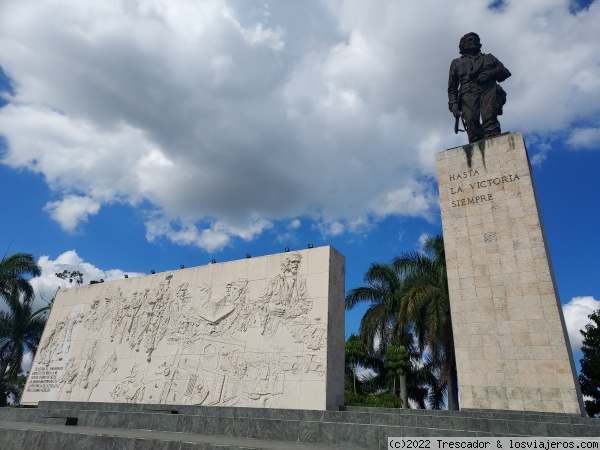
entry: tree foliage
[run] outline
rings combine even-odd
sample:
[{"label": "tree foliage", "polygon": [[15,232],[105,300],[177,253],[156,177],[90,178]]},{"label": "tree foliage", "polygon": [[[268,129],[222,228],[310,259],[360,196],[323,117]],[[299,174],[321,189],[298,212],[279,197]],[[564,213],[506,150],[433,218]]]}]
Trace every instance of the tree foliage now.
[{"label": "tree foliage", "polygon": [[33,300],[34,295],[34,291],[29,281],[31,277],[40,276],[41,270],[31,254],[21,253],[17,253],[3,258],[0,262],[0,297],[7,301],[12,294],[15,287],[22,296],[24,301],[28,301]]},{"label": "tree foliage", "polygon": [[21,372],[16,378],[12,378],[8,380],[5,386],[4,394],[5,394],[4,400],[0,399],[3,405],[9,401],[13,404],[19,404],[24,390],[27,379],[28,373]]},{"label": "tree foliage", "polygon": [[385,355],[384,367],[389,370],[393,380],[393,393],[396,394],[396,386],[395,382],[397,376],[400,382],[400,377],[409,369],[410,365],[408,359],[408,354],[404,346],[399,346],[389,345],[386,350]]},{"label": "tree foliage", "polygon": [[[379,389],[394,389],[395,379],[384,365],[385,353],[389,345],[404,346],[408,351],[410,356],[418,357],[415,352],[410,326],[398,313],[404,290],[403,282],[397,270],[389,264],[373,263],[365,273],[364,280],[367,285],[351,289],[346,298],[346,309],[351,309],[361,302],[369,303],[369,307],[361,320],[359,333],[360,337],[366,344],[372,356],[366,361],[366,366],[374,371],[378,375],[371,380],[371,384],[378,384]],[[407,373],[400,376],[402,387],[400,391],[404,406],[408,404],[409,390],[406,386]]]},{"label": "tree foliage", "polygon": [[357,372],[359,364],[364,364],[369,356],[367,348],[363,342],[357,336],[352,334],[345,343],[345,360],[347,369],[351,372],[353,379],[353,393],[357,392],[356,386]]},{"label": "tree foliage", "polygon": [[69,271],[66,269],[62,272],[55,273],[55,276],[59,278],[69,282],[72,286],[79,286],[83,284],[83,274],[79,271]]},{"label": "tree foliage", "polygon": [[413,324],[415,334],[418,338],[419,346],[423,349],[427,346],[432,356],[431,361],[440,363],[440,379],[447,384],[448,402],[449,409],[458,410],[458,388],[453,336],[444,245],[442,235],[425,239],[422,252],[405,253],[393,260],[393,266],[402,274],[405,291],[403,295],[399,313]]},{"label": "tree foliage", "polygon": [[[422,252],[405,253],[394,259],[391,264],[373,263],[364,275],[365,286],[351,289],[346,297],[346,309],[351,309],[360,303],[368,303],[369,307],[361,320],[359,337],[367,346],[371,354],[364,364],[376,374],[371,379],[360,381],[358,391],[369,385],[377,385],[379,390],[395,391],[396,381],[400,380],[400,391],[404,405],[408,405],[409,399],[421,408],[428,406],[435,409],[443,409],[447,396],[450,408],[458,409],[456,372],[444,248],[442,236],[426,239]],[[388,352],[389,348],[404,348],[405,364],[401,367],[394,362],[395,357],[400,358],[399,349]]]},{"label": "tree foliage", "polygon": [[582,394],[591,398],[591,400],[585,400],[585,406],[588,416],[593,417],[600,417],[600,309],[588,316],[591,321],[581,332],[584,338],[582,347],[583,357],[580,361],[581,365],[581,371],[579,378]]},{"label": "tree foliage", "polygon": [[0,263],[0,295],[4,300],[8,308],[8,311],[0,311],[0,405],[6,404],[8,394],[15,393],[14,388],[19,385],[19,380],[23,358],[27,352],[35,353],[47,320],[45,313],[50,307],[33,310],[34,292],[29,280],[33,276],[37,276],[42,272],[30,254],[19,253],[4,258]]},{"label": "tree foliage", "polygon": [[346,396],[345,400],[345,404],[349,406],[363,406],[368,407],[391,408],[402,408],[402,399],[392,394],[387,393],[368,395],[357,393],[353,393]]},{"label": "tree foliage", "polygon": [[369,303],[369,307],[361,320],[359,334],[369,349],[373,349],[382,356],[393,339],[396,344],[403,344],[398,341],[401,333],[399,329],[404,325],[398,316],[399,306],[403,291],[403,285],[398,273],[390,264],[373,263],[365,274],[364,279],[366,286],[358,287],[351,290],[346,297],[345,306],[348,311],[360,303]]}]

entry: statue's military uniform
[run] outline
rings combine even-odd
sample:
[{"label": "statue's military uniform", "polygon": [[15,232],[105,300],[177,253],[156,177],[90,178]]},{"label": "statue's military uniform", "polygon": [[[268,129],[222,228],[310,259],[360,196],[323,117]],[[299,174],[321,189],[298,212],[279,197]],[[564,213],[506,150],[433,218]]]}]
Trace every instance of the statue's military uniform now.
[{"label": "statue's military uniform", "polygon": [[[453,60],[450,67],[448,86],[449,108],[453,112],[457,110],[461,111],[462,115],[469,138],[469,142],[473,142],[500,134],[500,125],[497,116],[502,114],[502,107],[507,99],[504,91],[497,83],[506,80],[511,74],[497,58],[490,54],[480,53],[476,56],[463,55]],[[482,82],[477,79],[482,73],[488,76],[487,80]],[[481,123],[479,119],[481,115]]]}]

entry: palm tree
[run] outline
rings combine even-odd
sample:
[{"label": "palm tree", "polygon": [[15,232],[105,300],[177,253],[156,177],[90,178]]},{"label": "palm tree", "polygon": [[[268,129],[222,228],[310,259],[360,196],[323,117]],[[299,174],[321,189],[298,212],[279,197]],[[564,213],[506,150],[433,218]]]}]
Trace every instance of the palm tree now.
[{"label": "palm tree", "polygon": [[8,257],[4,256],[0,262],[0,297],[4,299],[9,310],[0,312],[0,403],[5,403],[5,387],[7,379],[16,379],[21,368],[22,359],[26,351],[35,351],[41,337],[46,319],[41,314],[49,308],[46,308],[33,312],[34,291],[29,281],[32,276],[38,276],[42,273],[31,254],[17,253]]},{"label": "palm tree", "polygon": [[439,235],[425,240],[422,252],[405,253],[393,260],[392,266],[402,275],[404,283],[404,290],[399,314],[405,317],[414,325],[416,334],[425,338],[419,341],[422,350],[427,345],[433,361],[438,360],[443,363],[440,379],[447,383],[448,409],[458,410],[458,391],[456,365],[450,307],[443,236]]},{"label": "palm tree", "polygon": [[[370,350],[375,353],[374,362],[382,361],[389,345],[404,346],[412,357],[414,348],[413,336],[410,332],[410,324],[402,319],[399,313],[401,300],[404,290],[403,282],[398,271],[389,264],[373,263],[365,274],[364,279],[366,286],[358,287],[351,290],[346,297],[345,304],[347,310],[354,308],[358,303],[365,302],[371,303],[361,320],[359,334]],[[408,393],[406,371],[400,377],[400,386],[403,408],[408,406]],[[378,373],[382,374],[384,367],[374,367]]]},{"label": "palm tree", "polygon": [[33,312],[33,299],[21,301],[18,288],[14,286],[13,290],[7,301],[9,311],[0,311],[0,388],[0,406],[6,402],[5,393],[7,381],[12,380],[17,380],[21,367],[24,355],[28,352],[36,353],[47,319],[44,312],[50,309],[49,305]]},{"label": "palm tree", "polygon": [[34,291],[29,281],[30,277],[40,276],[41,271],[31,254],[21,253],[17,253],[8,257],[4,256],[0,262],[0,296],[8,302],[13,290],[13,286],[17,286],[18,291],[23,295],[23,300],[28,301],[32,300],[34,296]]}]

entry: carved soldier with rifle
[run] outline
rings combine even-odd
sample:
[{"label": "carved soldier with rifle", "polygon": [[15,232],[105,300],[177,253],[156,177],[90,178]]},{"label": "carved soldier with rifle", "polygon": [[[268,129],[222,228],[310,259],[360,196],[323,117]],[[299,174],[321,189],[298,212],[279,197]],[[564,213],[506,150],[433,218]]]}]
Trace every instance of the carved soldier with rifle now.
[{"label": "carved soldier with rifle", "polygon": [[499,135],[501,133],[500,124],[497,117],[502,114],[502,108],[506,101],[506,93],[498,83],[507,79],[511,74],[497,58],[490,54],[480,53],[481,45],[479,37],[476,33],[468,33],[461,38],[459,46],[461,57],[453,60],[450,66],[448,88],[449,108],[455,118],[455,133],[460,132],[458,125],[461,117],[468,136],[470,143],[483,139]]}]

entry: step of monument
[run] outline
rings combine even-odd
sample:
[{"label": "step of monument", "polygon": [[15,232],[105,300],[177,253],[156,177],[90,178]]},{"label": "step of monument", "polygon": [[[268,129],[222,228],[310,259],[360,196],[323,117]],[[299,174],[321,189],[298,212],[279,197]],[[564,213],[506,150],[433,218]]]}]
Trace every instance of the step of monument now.
[{"label": "step of monument", "polygon": [[[77,427],[65,427],[72,430],[93,427],[107,433],[147,430],[159,433],[177,433],[184,442],[190,436],[203,436],[284,442],[369,449],[376,448],[387,448],[387,437],[459,437],[547,436],[600,437],[600,421],[576,416],[576,420],[569,424],[565,417],[549,414],[526,414],[516,415],[512,412],[498,411],[455,411],[393,410],[378,408],[341,411],[302,411],[243,408],[193,407],[186,414],[182,413],[184,407],[159,405],[125,405],[101,403],[42,402],[38,408],[0,408],[0,420],[9,420],[31,426],[64,426],[67,418],[76,418]],[[279,418],[271,418],[278,412],[282,413]],[[564,423],[552,422],[560,418]]]},{"label": "step of monument", "polygon": [[[185,434],[145,430],[107,429],[92,427],[66,427],[61,425],[11,422],[0,422],[0,449],[5,450],[42,450],[75,449],[95,450],[246,450],[342,450],[360,450],[349,446],[333,446],[292,442],[282,442],[222,436],[189,435]],[[370,448],[378,448],[377,443]]]},{"label": "step of monument", "polygon": [[[398,436],[410,432],[409,428],[379,426],[368,424],[293,420],[261,418],[212,416],[198,415],[170,415],[139,413],[116,413],[105,411],[80,411],[79,420],[80,425],[108,428],[121,428],[176,432],[192,435],[196,434],[303,443],[362,448],[362,449],[377,448],[380,441],[387,443],[388,436]],[[421,435],[422,431],[412,430],[415,435]]]},{"label": "step of monument", "polygon": [[[206,427],[200,427],[195,430],[190,429],[185,432],[177,432],[154,429],[159,427],[146,423],[146,428],[122,428],[123,422],[114,427],[107,423],[102,426],[90,426],[80,425],[73,427],[51,424],[23,423],[0,423],[0,436],[7,429],[16,429],[39,430],[44,426],[47,433],[49,426],[53,432],[69,433],[71,434],[80,432],[84,434],[93,429],[93,434],[106,436],[127,435],[134,433],[154,433],[171,436],[170,440],[183,443],[200,439],[207,441],[211,439],[215,442],[236,439],[243,444],[243,449],[258,448],[305,449],[309,450],[326,449],[372,449],[388,449],[388,437],[420,437],[424,436],[449,437],[476,437],[478,433],[453,430],[425,429],[418,429],[407,427],[377,426],[362,426],[347,424],[324,424],[320,423],[298,424],[298,439],[283,440],[281,434],[273,430],[272,424],[265,420],[263,423],[257,422],[258,437],[236,435],[221,421],[217,426],[222,427],[216,432]],[[35,444],[17,448],[73,448],[65,444],[64,447],[56,445],[47,446]],[[288,428],[290,424],[280,424],[280,427]],[[178,447],[165,446],[155,448],[178,448]],[[5,449],[0,438],[0,448]],[[60,440],[76,438],[61,437]],[[238,447],[231,446],[226,448],[237,449]],[[78,445],[76,448],[89,448]],[[106,448],[100,446],[91,448]],[[162,442],[166,439],[161,437]]]},{"label": "step of monument", "polygon": [[[287,420],[251,417],[251,413],[269,415],[274,411],[243,408],[230,409],[227,416],[171,414],[169,409],[159,409],[151,408],[147,411],[137,412],[87,410],[78,410],[81,405],[66,409],[67,404],[43,404],[39,411],[32,409],[15,410],[21,414],[12,414],[13,420],[43,423],[65,423],[65,416],[77,416],[77,426],[94,426],[106,429],[141,429],[210,435],[233,436],[243,438],[276,440],[334,445],[353,446],[360,448],[374,448],[374,442],[380,442],[383,449],[387,447],[387,437],[403,436],[477,436],[475,431],[459,430],[455,423],[436,424],[406,420],[392,414],[382,414],[377,424],[377,414],[372,417],[374,423],[361,423],[358,419],[368,417],[368,414],[343,413],[328,414],[330,421],[323,421],[323,411],[318,413],[316,421],[306,420]],[[212,412],[220,408],[206,408],[199,410],[205,413]],[[101,408],[108,408],[108,404],[89,404],[85,406],[97,405]],[[49,419],[49,417],[63,417],[62,421]],[[311,418],[316,411],[305,411]],[[395,427],[388,418],[397,422]]]},{"label": "step of monument", "polygon": [[28,422],[56,424],[65,424],[68,420],[71,422],[76,419],[80,411],[77,409],[59,409],[55,408],[51,409],[41,408],[28,408],[6,407],[4,408],[0,408],[0,421],[24,422]]},{"label": "step of monument", "polygon": [[561,423],[586,424],[595,423],[595,420],[590,418],[572,414],[528,411],[487,410],[465,409],[458,411],[438,410],[382,408],[365,407],[345,406],[345,411],[349,412],[377,414],[418,415],[436,416],[443,417],[450,414],[458,417],[471,418],[480,418],[500,420],[508,420],[534,422]]},{"label": "step of monument", "polygon": [[443,411],[348,407],[348,411],[313,411],[249,408],[100,403],[41,402],[38,408],[0,408],[0,420],[36,423],[65,425],[69,419],[76,419],[77,426],[93,426],[105,429],[153,430],[159,432],[175,432],[187,435],[205,435],[335,445],[352,446],[358,448],[374,448],[373,442],[386,449],[387,437],[470,436],[541,436],[600,437],[600,420],[560,414],[512,412],[492,410],[482,411]]},{"label": "step of monument", "polygon": [[38,409],[43,410],[39,415],[40,419],[36,419],[32,413],[24,413],[25,419],[18,415],[6,416],[8,421],[12,416],[16,420],[26,420],[50,423],[60,423],[60,419],[53,419],[46,417],[53,415],[68,417],[77,417],[81,411],[106,411],[114,413],[129,413],[134,412],[151,415],[157,415],[222,417],[241,419],[266,419],[308,422],[337,423],[382,426],[397,426],[412,429],[457,430],[502,435],[522,436],[526,435],[549,436],[600,436],[600,420],[566,414],[493,410],[465,410],[459,411],[347,407],[345,411],[322,411],[279,409],[196,406],[184,405],[123,404],[91,402],[40,402]]},{"label": "step of monument", "polygon": [[232,417],[250,417],[319,420],[336,419],[343,412],[337,411],[306,410],[259,408],[216,406],[184,405],[144,404],[115,403],[101,402],[75,402],[53,401],[43,401],[39,403],[39,408],[52,409],[71,409],[75,411],[87,410],[149,413],[201,415]]},{"label": "step of monument", "polygon": [[340,411],[326,411],[283,409],[186,405],[138,404],[127,404],[92,402],[84,402],[44,401],[39,403],[39,408],[50,410],[70,410],[74,415],[77,411],[86,410],[158,413],[165,414],[178,414],[201,415],[231,417],[244,417],[325,421],[340,421],[354,423],[400,424],[405,420],[410,422],[424,416],[469,418],[553,423],[564,424],[590,424],[590,418],[572,414],[497,410],[475,410],[471,409],[458,411],[438,410],[355,407],[349,406]]},{"label": "step of monument", "polygon": [[243,437],[301,441],[312,439],[329,444],[336,444],[342,441],[346,441],[357,447],[368,446],[377,436],[381,437],[382,430],[393,431],[400,434],[387,434],[387,436],[572,436],[590,437],[600,436],[600,423],[594,419],[589,419],[584,423],[564,423],[518,420],[497,419],[481,417],[461,417],[460,412],[452,411],[441,414],[428,415],[422,414],[372,414],[368,421],[359,421],[352,413],[336,416],[336,420],[317,420],[253,417],[242,417],[177,414],[173,415],[100,411],[81,411],[79,415],[81,425],[151,429],[189,433],[222,434]]},{"label": "step of monument", "polygon": [[345,411],[322,411],[278,409],[146,404],[125,404],[90,402],[58,402],[40,402],[38,408],[0,408],[0,420],[29,421],[41,423],[66,423],[67,418],[78,417],[81,411],[87,411],[87,416],[92,411],[107,411],[113,413],[128,413],[135,412],[146,415],[199,416],[218,418],[291,420],[305,422],[338,423],[383,426],[398,426],[408,428],[474,431],[498,435],[581,436],[600,436],[600,420],[568,414],[495,410],[464,410],[460,411],[347,407]]},{"label": "step of monument", "polygon": [[[65,402],[40,402],[40,407],[51,411],[56,410],[67,411],[72,415],[77,415],[77,411],[86,410],[110,411],[197,415],[221,417],[276,419],[383,425],[444,428],[449,424],[452,428],[473,429],[474,424],[483,425],[486,430],[518,434],[523,427],[519,423],[527,423],[529,429],[553,429],[560,430],[566,425],[580,425],[586,427],[597,425],[598,421],[577,415],[554,413],[495,410],[464,410],[458,411],[378,408],[346,407],[344,411],[324,411],[280,409],[177,405],[141,404],[125,404],[86,402],[77,403]],[[550,424],[558,424],[557,428]]]}]

